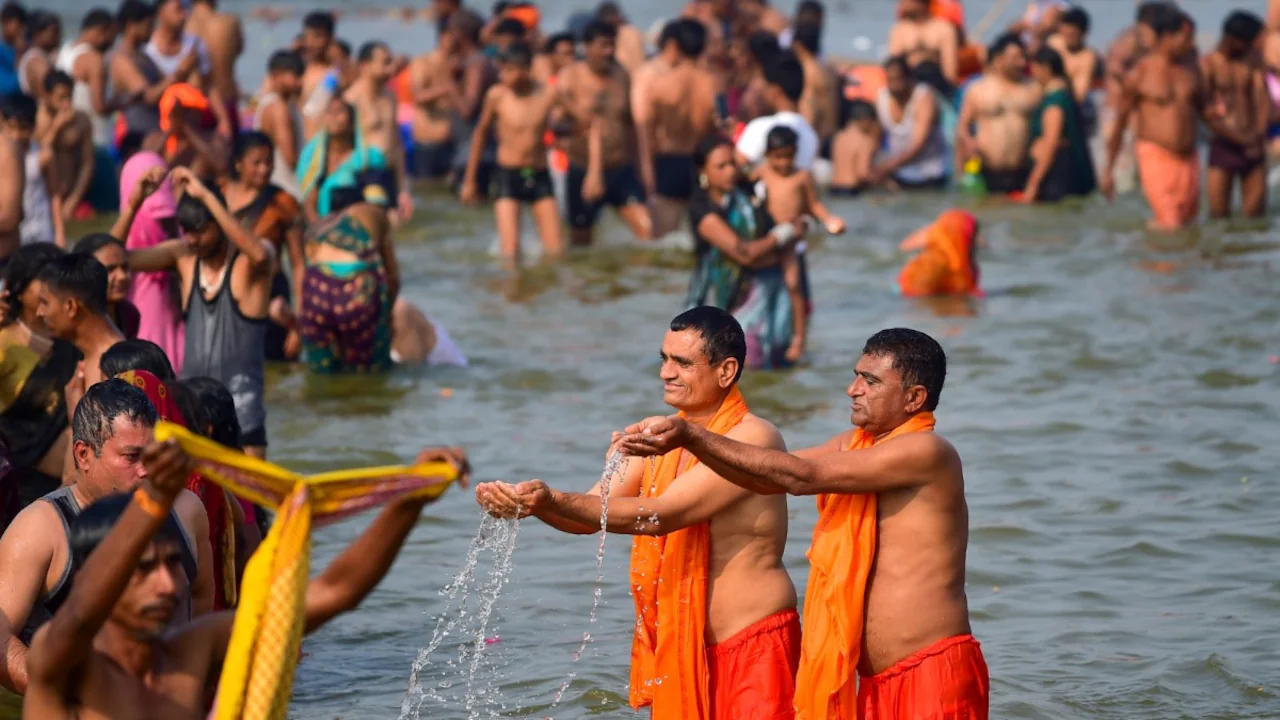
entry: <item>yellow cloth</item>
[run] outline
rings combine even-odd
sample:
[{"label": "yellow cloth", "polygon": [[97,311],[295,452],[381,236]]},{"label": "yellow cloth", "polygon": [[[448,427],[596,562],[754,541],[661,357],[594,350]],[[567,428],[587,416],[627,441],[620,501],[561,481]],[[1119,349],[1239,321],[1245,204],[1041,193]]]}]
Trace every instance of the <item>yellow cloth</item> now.
[{"label": "yellow cloth", "polygon": [[305,619],[304,605],[309,573],[311,527],[336,521],[390,501],[408,497],[439,497],[456,477],[456,471],[446,463],[423,464],[410,467],[382,467],[302,476],[270,463],[250,457],[193,434],[172,423],[159,422],[154,433],[158,441],[175,439],[194,460],[197,472],[236,495],[278,511],[273,527],[246,566],[239,603],[217,694],[215,720],[282,720],[286,717]]}]

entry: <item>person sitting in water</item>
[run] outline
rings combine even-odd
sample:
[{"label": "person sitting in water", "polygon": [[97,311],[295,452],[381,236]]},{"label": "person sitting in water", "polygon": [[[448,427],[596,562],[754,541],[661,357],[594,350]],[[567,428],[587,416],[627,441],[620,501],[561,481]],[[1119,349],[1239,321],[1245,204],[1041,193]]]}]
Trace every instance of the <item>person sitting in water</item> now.
[{"label": "person sitting in water", "polygon": [[[167,517],[176,497],[181,494],[194,462],[175,444],[152,444],[143,454],[148,480],[132,496],[118,495],[106,500],[79,524],[70,550],[85,564],[62,609],[33,637],[28,664],[30,680],[24,705],[24,718],[76,717],[86,707],[106,718],[133,718],[152,714],[158,705],[166,718],[206,718],[208,692],[220,675],[231,637],[234,613],[214,613],[196,623],[171,624],[182,582],[180,566],[181,531]],[[299,612],[305,616],[305,631],[312,632],[343,612],[353,609],[382,581],[429,498],[407,497],[389,504],[357,539],[307,586]],[[150,699],[139,706],[139,697]]]},{"label": "person sitting in water", "polygon": [[120,240],[107,233],[94,233],[83,238],[74,245],[72,252],[76,254],[91,255],[106,269],[108,277],[107,302],[107,314],[126,339],[133,339],[138,337],[141,321],[140,311],[129,299],[132,288],[132,275],[128,261],[128,251]]},{"label": "person sitting in water", "polygon": [[[791,717],[800,639],[795,589],[782,561],[788,525],[787,505],[782,495],[759,495],[732,485],[705,465],[689,464],[679,451],[658,458],[656,466],[629,459],[605,489],[598,484],[586,493],[559,492],[539,479],[521,484],[487,483],[476,487],[477,502],[492,514],[503,518],[533,516],[563,533],[586,535],[601,531],[603,493],[608,492],[607,532],[634,535],[630,579],[638,615],[632,647],[630,702],[636,710],[650,705],[654,718],[718,719]],[[711,307],[697,307],[673,319],[662,345],[660,375],[665,387],[664,402],[680,411],[680,416],[714,434],[764,448],[784,450],[783,438],[771,424],[750,413],[738,385],[748,352],[743,328],[727,312]]]},{"label": "person sitting in water", "polygon": [[941,100],[932,87],[917,81],[904,57],[896,56],[885,61],[885,85],[880,91],[876,103],[879,124],[883,128],[886,145],[883,159],[872,168],[870,181],[879,184],[890,180],[900,189],[933,190],[945,188],[949,180],[949,149],[942,130]]},{"label": "person sitting in water", "polygon": [[845,101],[843,128],[833,138],[831,151],[832,175],[828,193],[834,196],[856,197],[871,183],[872,169],[882,144],[883,131],[875,105],[865,100]]},{"label": "person sitting in water", "polygon": [[1034,164],[1021,198],[1025,202],[1056,202],[1070,196],[1086,196],[1094,192],[1097,185],[1084,116],[1074,97],[1062,58],[1057,51],[1045,46],[1037,52],[1032,61],[1032,77],[1044,90],[1039,110],[1032,118],[1030,136],[1032,140],[1031,155]]},{"label": "person sitting in water", "polygon": [[387,169],[387,159],[377,147],[366,145],[355,107],[336,96],[329,103],[322,128],[303,149],[298,167],[298,182],[303,198],[303,204],[308,220],[313,222],[333,214],[332,193],[337,188],[355,186],[363,174]]},{"label": "person sitting in water", "polygon": [[913,233],[902,242],[901,249],[906,252],[919,251],[904,267],[898,277],[899,291],[906,297],[920,297],[942,295],[980,295],[979,272],[976,255],[979,227],[977,220],[968,212],[955,209],[944,211],[935,222]]}]

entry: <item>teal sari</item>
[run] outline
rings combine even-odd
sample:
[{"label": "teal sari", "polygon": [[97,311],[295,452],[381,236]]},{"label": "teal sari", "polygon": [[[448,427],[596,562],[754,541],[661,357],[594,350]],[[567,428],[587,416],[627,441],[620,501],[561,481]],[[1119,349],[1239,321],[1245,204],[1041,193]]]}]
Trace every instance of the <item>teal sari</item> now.
[{"label": "teal sari", "polygon": [[354,147],[350,157],[333,172],[326,175],[328,164],[327,154],[329,134],[323,129],[303,148],[298,165],[297,178],[303,199],[316,190],[316,209],[320,217],[327,217],[331,211],[330,194],[334,189],[342,187],[360,187],[360,175],[371,170],[385,170],[387,166],[386,158],[382,150],[365,144],[357,115],[353,113],[352,122],[355,127]]}]

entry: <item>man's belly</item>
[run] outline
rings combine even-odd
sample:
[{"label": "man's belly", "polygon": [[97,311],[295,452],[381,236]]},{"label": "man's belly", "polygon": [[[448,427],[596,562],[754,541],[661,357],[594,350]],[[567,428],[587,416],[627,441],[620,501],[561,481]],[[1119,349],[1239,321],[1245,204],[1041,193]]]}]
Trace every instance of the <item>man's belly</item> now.
[{"label": "man's belly", "polygon": [[768,616],[783,610],[796,608],[797,602],[795,589],[785,569],[779,566],[775,568],[746,567],[718,572],[713,567],[708,609],[707,644],[721,643]]},{"label": "man's belly", "polygon": [[1014,169],[1025,165],[1027,153],[1029,130],[1027,122],[1022,117],[988,119],[980,122],[976,140],[985,166],[995,169]]}]

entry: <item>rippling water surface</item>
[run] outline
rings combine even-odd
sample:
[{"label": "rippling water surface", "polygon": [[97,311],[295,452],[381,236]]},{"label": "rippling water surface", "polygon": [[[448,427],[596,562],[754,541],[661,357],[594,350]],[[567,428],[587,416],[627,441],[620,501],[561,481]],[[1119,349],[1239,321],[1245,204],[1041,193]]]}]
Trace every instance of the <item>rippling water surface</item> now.
[{"label": "rippling water surface", "polygon": [[[973,206],[984,227],[983,279],[990,296],[971,306],[906,302],[892,293],[900,238],[959,198],[936,195],[833,203],[850,224],[850,234],[814,244],[812,268],[816,298],[811,365],[787,374],[747,374],[743,386],[754,411],[779,425],[793,448],[819,442],[848,427],[846,388],[860,343],[880,328],[907,325],[938,336],[952,360],[938,424],[964,457],[972,532],[967,583],[975,633],[984,645],[992,676],[993,718],[1279,718],[1280,656],[1275,636],[1280,607],[1277,417],[1280,308],[1274,235],[1255,228],[1215,225],[1164,240],[1140,233],[1146,210],[1135,197],[1110,207],[1097,199],[1048,211],[994,203]],[[479,479],[544,479],[558,488],[585,489],[599,476],[610,431],[662,411],[656,356],[666,323],[680,310],[691,263],[686,253],[635,248],[615,221],[607,222],[601,247],[511,280],[486,255],[493,239],[491,216],[435,195],[422,202],[417,222],[399,237],[406,294],[446,326],[473,360],[471,369],[397,373],[385,379],[309,379],[298,373],[275,373],[268,394],[273,459],[304,471],[409,459],[422,444],[458,444],[470,449]],[[494,615],[501,639],[486,650],[496,668],[479,689],[499,696],[487,706],[517,717],[631,717],[625,705],[632,607],[626,592],[627,539],[614,537],[607,544],[603,601],[587,654],[571,666],[592,604],[597,538],[564,536],[530,521],[520,527],[513,574]],[[461,567],[481,516],[469,493],[452,492],[427,511],[390,576],[357,613],[338,620],[307,642],[295,689],[293,717],[380,720],[397,717],[414,655],[429,639],[445,600],[439,592]],[[870,2],[835,12],[829,42],[858,33],[883,38],[888,4]],[[816,514],[811,500],[795,500],[787,563],[799,588],[808,573],[803,555]],[[362,517],[316,535],[317,567],[331,559],[368,521]],[[1087,2],[1104,39],[1125,23],[1133,8],[1119,2]],[[1217,31],[1224,3],[1189,2],[1203,29]],[[266,53],[288,34],[251,26],[250,46]],[[466,677],[441,657],[424,680],[460,684]],[[423,707],[423,718],[466,718],[457,703]],[[631,10],[646,23],[675,6],[666,0]],[[570,672],[578,673],[559,708],[546,710]],[[990,3],[973,3],[970,18],[980,17]]]}]

